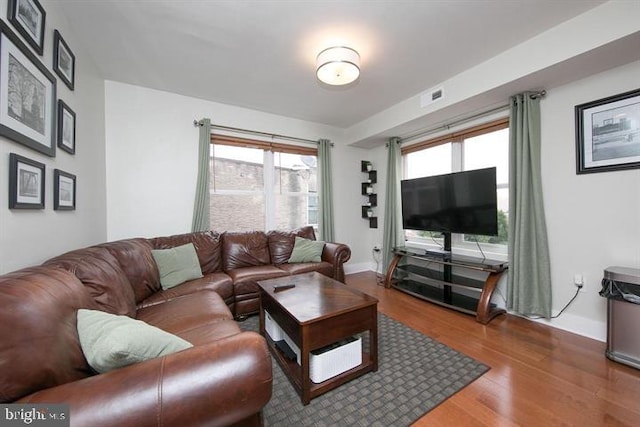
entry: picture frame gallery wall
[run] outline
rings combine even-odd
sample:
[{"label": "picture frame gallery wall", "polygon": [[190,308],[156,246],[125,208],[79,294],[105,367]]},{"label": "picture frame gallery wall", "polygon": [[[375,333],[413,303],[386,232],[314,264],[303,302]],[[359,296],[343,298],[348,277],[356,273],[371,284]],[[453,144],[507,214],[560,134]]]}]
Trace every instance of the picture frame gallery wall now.
[{"label": "picture frame gallery wall", "polygon": [[[65,155],[76,156],[76,114],[67,101],[58,98],[57,76],[71,92],[75,90],[76,56],[57,28],[52,31],[53,37],[49,37],[53,54],[52,71],[38,57],[43,55],[47,42],[46,12],[38,0],[8,0],[7,23],[0,19],[0,135],[9,140],[33,151],[35,159],[9,152],[9,187],[8,208],[13,210],[30,209],[45,209],[45,182],[51,182],[53,187],[53,208],[57,211],[72,211],[76,209],[77,178],[75,174],[52,167],[53,176],[47,181],[47,164],[54,166],[56,162],[56,148]],[[45,156],[41,160],[36,156]]]}]

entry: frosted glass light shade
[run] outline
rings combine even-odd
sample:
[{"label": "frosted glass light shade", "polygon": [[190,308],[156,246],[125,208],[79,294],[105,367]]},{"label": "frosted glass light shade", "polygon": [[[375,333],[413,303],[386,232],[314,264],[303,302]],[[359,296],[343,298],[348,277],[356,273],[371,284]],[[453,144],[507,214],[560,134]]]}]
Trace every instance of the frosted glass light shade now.
[{"label": "frosted glass light shade", "polygon": [[331,47],[320,52],[317,57],[317,69],[316,73],[319,80],[330,85],[345,85],[354,81],[359,77],[360,71],[360,55],[354,50],[347,47]]}]

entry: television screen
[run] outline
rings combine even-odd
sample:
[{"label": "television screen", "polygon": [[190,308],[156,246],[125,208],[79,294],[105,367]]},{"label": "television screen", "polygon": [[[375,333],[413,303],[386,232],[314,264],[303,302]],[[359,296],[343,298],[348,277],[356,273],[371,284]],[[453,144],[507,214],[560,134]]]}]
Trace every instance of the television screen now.
[{"label": "television screen", "polygon": [[486,235],[498,235],[497,210],[496,167],[488,168],[435,176],[418,178],[401,181],[403,229]]}]

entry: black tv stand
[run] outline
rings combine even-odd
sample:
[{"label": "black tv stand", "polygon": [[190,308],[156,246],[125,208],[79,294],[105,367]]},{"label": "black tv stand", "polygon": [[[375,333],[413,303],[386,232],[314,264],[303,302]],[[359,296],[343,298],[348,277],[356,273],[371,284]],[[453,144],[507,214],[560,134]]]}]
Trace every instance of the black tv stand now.
[{"label": "black tv stand", "polygon": [[[406,248],[394,248],[394,257],[388,268],[385,279],[385,287],[396,289],[422,299],[469,314],[475,315],[477,321],[483,324],[487,324],[495,317],[505,312],[490,302],[501,276],[508,268],[507,262],[457,255],[450,252],[448,256],[443,256],[442,250],[435,254]],[[464,276],[454,274],[453,268],[488,273],[485,279],[474,279]],[[400,263],[401,259],[407,262]]]}]

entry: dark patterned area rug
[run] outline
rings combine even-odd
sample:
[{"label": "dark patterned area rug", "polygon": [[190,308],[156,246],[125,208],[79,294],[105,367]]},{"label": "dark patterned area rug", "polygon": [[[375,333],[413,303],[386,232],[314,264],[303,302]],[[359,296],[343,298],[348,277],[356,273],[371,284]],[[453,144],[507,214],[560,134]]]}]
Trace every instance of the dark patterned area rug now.
[{"label": "dark patterned area rug", "polygon": [[[263,411],[265,426],[377,426],[381,427],[409,425],[486,372],[488,367],[378,312],[379,368],[377,372],[368,373],[314,399],[306,406],[302,405],[300,398],[274,359],[273,365],[273,396]],[[243,329],[257,331],[259,319],[257,315],[239,323]]]}]

